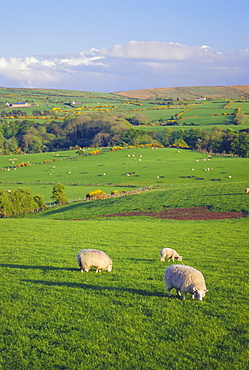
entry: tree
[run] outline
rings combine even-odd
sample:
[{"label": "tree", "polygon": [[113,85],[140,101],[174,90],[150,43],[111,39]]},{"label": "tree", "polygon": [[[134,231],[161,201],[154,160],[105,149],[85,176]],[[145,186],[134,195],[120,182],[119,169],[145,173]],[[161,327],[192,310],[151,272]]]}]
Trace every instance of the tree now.
[{"label": "tree", "polygon": [[247,118],[247,116],[245,114],[241,113],[241,109],[239,108],[238,108],[234,117],[234,124],[237,125],[242,125],[246,122]]},{"label": "tree", "polygon": [[35,202],[38,206],[38,208],[42,209],[43,211],[46,207],[46,205],[44,201],[44,196],[40,195],[35,195],[34,198],[33,198]]},{"label": "tree", "polygon": [[238,155],[242,157],[249,157],[249,134],[246,132],[242,131],[242,132],[237,133],[235,138],[231,144],[231,148],[233,153]]},{"label": "tree", "polygon": [[172,128],[167,128],[169,127],[165,128],[164,133],[163,131],[163,135],[161,139],[162,144],[167,147],[173,144],[173,140],[172,139],[174,131]]},{"label": "tree", "polygon": [[63,184],[58,183],[53,187],[52,194],[52,199],[54,199],[57,204],[62,205],[68,202],[68,200],[64,192],[65,187],[64,186]]},{"label": "tree", "polygon": [[42,152],[43,146],[42,141],[39,137],[32,134],[32,133],[28,133],[24,135],[22,139],[23,145],[23,150],[26,152],[30,152],[37,153]]},{"label": "tree", "polygon": [[11,190],[7,191],[3,191],[3,189],[0,193],[0,214],[4,217],[9,217],[33,211],[33,210],[37,209],[37,203],[35,203],[30,190],[25,188],[19,188],[19,189],[11,191]]},{"label": "tree", "polygon": [[182,139],[179,139],[175,141],[173,145],[178,147],[181,148],[189,148],[188,144]]}]

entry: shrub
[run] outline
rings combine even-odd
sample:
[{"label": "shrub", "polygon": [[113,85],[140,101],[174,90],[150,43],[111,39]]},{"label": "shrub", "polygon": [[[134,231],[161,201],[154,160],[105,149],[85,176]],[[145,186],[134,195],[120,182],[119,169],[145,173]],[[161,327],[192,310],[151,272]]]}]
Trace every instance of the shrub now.
[{"label": "shrub", "polygon": [[101,199],[105,199],[107,196],[108,195],[101,190],[95,190],[90,192],[86,195],[86,199],[91,200]]},{"label": "shrub", "polygon": [[91,155],[96,155],[101,153],[101,150],[95,150],[89,153]]},{"label": "shrub", "polygon": [[57,204],[62,205],[68,202],[68,200],[64,192],[65,187],[64,186],[63,184],[57,183],[53,188],[52,195],[52,199],[54,199]]},{"label": "shrub", "polygon": [[113,195],[117,196],[119,193],[119,191],[117,190],[112,190],[111,193],[111,195]]},{"label": "shrub", "polygon": [[25,167],[29,166],[29,163],[27,162],[20,162],[22,163],[16,164],[17,169],[18,168],[21,167]]}]

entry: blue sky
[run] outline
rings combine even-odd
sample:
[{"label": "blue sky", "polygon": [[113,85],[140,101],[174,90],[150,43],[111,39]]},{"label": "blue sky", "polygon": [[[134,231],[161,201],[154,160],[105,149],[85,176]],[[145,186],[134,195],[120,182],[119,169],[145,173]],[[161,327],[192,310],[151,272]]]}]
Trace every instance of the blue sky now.
[{"label": "blue sky", "polygon": [[5,0],[1,2],[0,43],[0,87],[25,87],[70,89],[106,92],[147,88],[183,86],[249,84],[249,2],[245,0],[230,1],[226,0],[211,0],[207,1],[197,0],[158,0],[154,2],[146,0],[93,0],[89,1],[49,0],[36,1],[28,0]]}]

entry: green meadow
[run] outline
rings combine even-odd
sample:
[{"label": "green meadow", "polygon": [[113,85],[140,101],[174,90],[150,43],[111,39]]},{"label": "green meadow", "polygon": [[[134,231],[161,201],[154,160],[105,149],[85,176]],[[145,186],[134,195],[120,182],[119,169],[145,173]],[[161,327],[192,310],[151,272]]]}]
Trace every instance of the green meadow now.
[{"label": "green meadow", "polygon": [[[67,221],[40,219],[2,219],[0,224],[1,234],[1,302],[0,365],[2,369],[160,369],[248,369],[248,302],[248,218],[232,220],[200,221],[177,221],[135,217],[119,219],[75,221]],[[189,294],[184,302],[178,299],[174,290],[172,299],[167,297],[164,282],[164,270],[170,263],[160,263],[159,249],[166,246],[173,247],[184,256],[182,263],[193,266],[203,272],[209,290],[202,302],[193,300]],[[113,271],[109,273],[105,271],[96,274],[94,270],[83,274],[77,268],[75,256],[81,248],[94,248],[104,250],[113,260]]]},{"label": "green meadow", "polygon": [[[92,113],[102,113],[120,115],[127,118],[135,117],[139,113],[144,115],[147,120],[147,126],[151,128],[151,124],[156,124],[156,126],[170,124],[171,119],[176,117],[179,125],[181,127],[187,124],[194,124],[200,126],[200,128],[210,131],[212,127],[229,127],[238,130],[242,127],[234,125],[234,115],[238,109],[247,116],[242,128],[249,128],[249,120],[248,116],[249,108],[247,86],[242,86],[240,90],[226,87],[221,88],[217,87],[197,87],[176,89],[156,89],[141,91],[113,93],[102,93],[82,91],[23,89],[0,88],[0,109],[6,122],[9,123],[13,121],[27,119],[37,123],[47,124],[53,121],[58,122],[62,121],[66,118],[73,118]],[[6,101],[10,104],[21,102],[26,102],[31,106],[22,108],[14,108],[5,106]],[[15,114],[5,118],[5,113],[11,112],[15,109]],[[26,114],[26,116],[19,115],[18,110]],[[207,100],[196,100],[203,97],[207,97]],[[43,115],[35,113],[39,110]]]},{"label": "green meadow", "polygon": [[[187,221],[165,220],[149,217],[117,217],[107,218],[99,216],[126,211],[160,211],[168,208],[205,206],[214,211],[249,211],[249,198],[244,190],[249,184],[248,158],[211,157],[206,154],[193,151],[161,148],[156,149],[139,147],[105,152],[98,155],[89,155],[90,149],[81,157],[74,151],[34,154],[18,156],[18,162],[28,161],[30,166],[13,169],[9,160],[14,156],[0,156],[0,166],[10,171],[1,171],[1,189],[25,187],[44,196],[46,201],[50,203],[53,184],[60,182],[65,184],[65,193],[72,201],[67,205],[28,215],[22,218],[0,219],[1,253],[0,273],[2,286],[0,309],[0,368],[5,369],[133,369],[236,369],[245,370],[249,367],[248,356],[248,292],[248,218],[200,221]],[[174,290],[172,299],[167,297],[164,281],[164,271],[172,262],[160,263],[160,250],[164,247],[173,247],[184,257],[182,263],[193,266],[202,272],[209,290],[202,302],[193,300],[189,294],[184,302],[178,299]],[[76,263],[76,254],[82,248],[96,248],[104,251],[113,259],[113,271],[96,274],[94,269],[87,273],[81,273]],[[89,202],[76,199],[85,197],[87,190],[100,189],[107,192],[112,189],[125,190],[136,190],[137,194]],[[144,186],[153,185],[153,190],[143,191]]]},{"label": "green meadow", "polygon": [[[126,149],[111,151],[105,148],[101,149],[101,154],[91,155],[92,149],[86,149],[84,157],[79,155],[76,150],[64,152],[43,153],[13,156],[0,156],[0,168],[2,168],[0,180],[0,188],[7,190],[13,190],[17,188],[29,188],[33,194],[43,195],[46,202],[51,202],[52,189],[55,184],[60,183],[65,184],[65,192],[70,201],[83,200],[89,191],[99,189],[109,194],[114,190],[123,191],[135,190],[139,193],[147,186],[152,186],[153,190],[148,192],[135,195],[136,199],[135,203],[140,199],[148,198],[148,208],[162,208],[162,204],[172,208],[191,204],[198,205],[214,206],[226,210],[248,210],[248,199],[244,191],[249,182],[249,162],[248,158],[213,156],[194,151],[169,148],[132,147]],[[101,201],[111,205],[120,204],[116,208],[121,207],[121,203],[126,204],[125,199],[117,198],[113,204],[113,200]],[[16,168],[16,165],[23,162],[28,162],[29,166]],[[137,208],[136,203],[132,208]],[[160,200],[165,198],[165,202]]]}]

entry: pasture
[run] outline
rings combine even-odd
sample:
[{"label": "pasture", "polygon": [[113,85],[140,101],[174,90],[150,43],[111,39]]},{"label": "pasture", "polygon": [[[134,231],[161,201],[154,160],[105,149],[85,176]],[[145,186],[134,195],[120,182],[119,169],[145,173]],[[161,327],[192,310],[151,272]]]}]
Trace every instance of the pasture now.
[{"label": "pasture", "polygon": [[[0,267],[2,286],[1,294],[0,339],[1,356],[0,365],[2,369],[122,369],[212,369],[235,369],[246,370],[248,366],[248,274],[248,219],[205,221],[179,221],[137,218],[77,221],[66,221],[39,219],[2,219],[0,224],[1,236],[1,260]],[[165,269],[171,262],[161,263],[159,253],[160,249],[166,246],[173,247],[184,256],[182,263],[193,266],[204,274],[209,291],[202,302],[192,300],[189,294],[184,302],[178,299],[174,290],[172,299],[167,297],[163,277]],[[94,248],[104,250],[113,260],[113,271],[96,274],[94,270],[87,273],[80,273],[76,264],[75,254],[82,248]]]},{"label": "pasture", "polygon": [[[223,204],[226,203],[224,210],[229,210],[228,206],[230,203],[230,210],[249,210],[248,199],[244,193],[244,189],[249,186],[249,158],[234,158],[210,156],[203,153],[187,150],[179,150],[172,148],[157,148],[142,147],[136,148],[135,147],[114,151],[104,151],[98,155],[79,156],[75,151],[18,155],[16,160],[11,156],[0,156],[0,168],[5,169],[1,172],[0,187],[5,190],[11,190],[22,187],[30,188],[33,194],[43,195],[46,202],[50,203],[53,186],[59,182],[65,184],[65,192],[70,201],[83,200],[89,191],[99,189],[107,193],[117,189],[120,193],[124,190],[138,190],[147,186],[153,186],[154,190],[145,196],[149,199],[152,192],[154,197],[147,208],[163,205],[170,207],[184,206],[185,202],[197,205],[216,205],[222,210]],[[17,163],[29,162],[29,166],[16,168]],[[85,153],[90,153],[94,149],[87,149]],[[136,199],[140,199],[140,195],[136,195]],[[115,202],[123,202],[116,198]],[[162,196],[166,201],[161,201]],[[218,195],[223,195],[221,199]]]},{"label": "pasture", "polygon": [[[71,118],[93,113],[104,113],[110,115],[115,114],[129,119],[133,117],[138,113],[142,113],[147,118],[149,128],[152,123],[157,125],[170,123],[172,118],[176,117],[181,127],[187,124],[193,123],[198,126],[209,131],[216,126],[223,128],[229,127],[237,131],[242,127],[234,125],[233,121],[236,110],[240,109],[241,113],[247,114],[243,128],[249,127],[249,121],[248,114],[249,110],[248,93],[248,86],[241,86],[239,87],[201,87],[166,89],[155,89],[144,91],[125,92],[115,93],[103,93],[82,91],[23,89],[0,88],[0,109],[5,122],[9,123],[13,121],[26,119],[36,123],[46,124],[53,121],[60,122],[67,118]],[[13,104],[20,102],[27,102],[30,107],[8,107],[4,105],[6,102]],[[13,110],[16,112],[11,115],[5,115]],[[207,100],[196,100],[201,98],[206,96]],[[25,116],[21,115],[17,110],[24,112]],[[173,129],[178,129],[174,125]],[[39,115],[36,111],[40,111]]]},{"label": "pasture", "polygon": [[[59,182],[65,185],[65,192],[70,201],[67,205],[13,219],[0,219],[1,251],[0,274],[2,283],[0,309],[0,369],[64,369],[142,369],[196,369],[248,370],[248,345],[249,339],[248,318],[248,218],[200,221],[164,220],[152,217],[100,217],[114,213],[137,211],[161,211],[166,209],[204,206],[214,211],[241,211],[249,215],[249,196],[244,191],[249,185],[249,158],[211,156],[204,153],[170,148],[153,148],[144,146],[112,151],[101,147],[101,154],[91,155],[92,148],[85,149],[85,155],[81,156],[75,151],[17,155],[0,156],[0,188],[6,190],[27,187],[35,194],[43,195],[47,203],[51,202],[52,187]],[[184,302],[177,298],[174,290],[172,299],[167,297],[163,277],[165,268],[173,262],[160,263],[159,250],[164,247],[174,248],[184,257],[182,263],[195,267],[203,273],[209,291],[202,302],[191,299],[190,294]],[[80,274],[75,258],[78,251],[84,248],[103,249],[113,260],[113,271],[96,274],[94,270]],[[83,200],[88,192],[100,188],[103,192],[135,190],[136,194],[87,202]],[[106,97],[93,93],[89,96],[82,93],[78,100],[94,98],[99,107]],[[58,92],[58,105],[68,98],[75,99],[75,93],[64,95],[63,91]],[[54,105],[54,96],[47,96],[46,104]],[[27,167],[15,167],[22,162],[28,163]],[[130,105],[124,98],[124,110]],[[228,109],[238,109],[237,105],[230,105]],[[142,191],[149,185],[153,190]],[[42,98],[38,91],[35,100]]]}]

